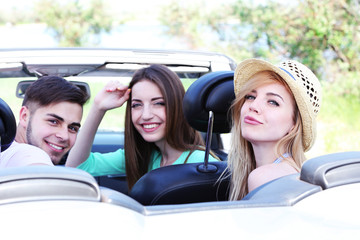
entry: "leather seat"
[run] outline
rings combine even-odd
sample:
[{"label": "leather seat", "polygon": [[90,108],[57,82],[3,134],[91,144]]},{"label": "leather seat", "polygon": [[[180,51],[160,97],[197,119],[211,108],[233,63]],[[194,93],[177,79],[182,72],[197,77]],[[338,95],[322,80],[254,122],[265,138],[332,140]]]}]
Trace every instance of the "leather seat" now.
[{"label": "leather seat", "polygon": [[224,201],[228,199],[228,179],[221,181],[217,181],[226,167],[226,162],[222,161],[217,162],[212,162],[210,166],[211,170],[203,171],[204,163],[196,163],[173,165],[159,168],[149,172],[136,182],[130,192],[130,196],[139,202],[144,205],[177,204],[217,201]]},{"label": "leather seat", "polygon": [[[233,82],[234,75],[234,71],[219,71],[207,74],[201,77],[189,87],[184,97],[183,104],[184,115],[190,125],[195,129],[206,134],[206,143],[211,150],[218,155],[221,160],[227,160],[227,155],[223,150],[223,146],[219,134],[231,132],[231,116],[229,110],[232,102],[235,98]],[[209,119],[209,114],[211,111],[213,119]]]},{"label": "leather seat", "polygon": [[13,141],[15,137],[16,133],[16,121],[13,113],[11,109],[5,101],[0,98],[0,134],[1,152],[5,151],[11,144]]}]

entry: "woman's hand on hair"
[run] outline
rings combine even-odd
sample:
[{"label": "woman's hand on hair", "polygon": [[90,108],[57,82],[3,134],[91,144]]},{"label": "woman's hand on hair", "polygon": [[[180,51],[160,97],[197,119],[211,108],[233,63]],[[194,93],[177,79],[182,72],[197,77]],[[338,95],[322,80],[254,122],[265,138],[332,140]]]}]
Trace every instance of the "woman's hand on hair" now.
[{"label": "woman's hand on hair", "polygon": [[118,81],[111,81],[106,84],[106,85],[96,96],[94,102],[94,104],[99,108],[97,109],[105,111],[119,107],[121,107],[129,98],[130,93],[130,89],[126,86],[122,84]]}]

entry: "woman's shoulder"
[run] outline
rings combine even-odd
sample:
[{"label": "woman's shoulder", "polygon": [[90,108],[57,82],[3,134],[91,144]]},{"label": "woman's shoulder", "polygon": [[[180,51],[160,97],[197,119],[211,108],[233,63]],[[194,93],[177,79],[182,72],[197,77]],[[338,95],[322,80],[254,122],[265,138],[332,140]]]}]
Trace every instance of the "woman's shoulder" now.
[{"label": "woman's shoulder", "polygon": [[296,169],[295,169],[289,164],[285,162],[280,162],[282,163],[272,164],[267,164],[262,166],[255,169],[249,174],[248,181],[248,185],[249,191],[251,191],[256,188],[268,182],[281,177],[288,175],[297,173]]},{"label": "woman's shoulder", "polygon": [[[203,150],[194,150],[190,155],[187,162],[188,163],[203,162],[205,158],[205,151]],[[214,157],[210,154],[208,160],[211,161],[218,161],[220,160]],[[185,153],[190,153],[190,151],[186,151]]]}]

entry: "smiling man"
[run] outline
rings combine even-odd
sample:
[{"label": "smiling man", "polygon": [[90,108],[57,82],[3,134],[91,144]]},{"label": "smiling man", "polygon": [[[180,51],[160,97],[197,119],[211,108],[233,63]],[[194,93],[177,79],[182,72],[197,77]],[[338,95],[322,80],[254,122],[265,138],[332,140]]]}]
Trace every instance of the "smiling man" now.
[{"label": "smiling man", "polygon": [[19,117],[19,122],[14,143],[1,156],[0,163],[0,167],[10,167],[34,165],[55,165],[59,164],[64,155],[69,151],[74,144],[76,139],[83,113],[83,106],[90,96],[75,85],[60,77],[54,76],[44,76],[35,81],[26,91]]}]

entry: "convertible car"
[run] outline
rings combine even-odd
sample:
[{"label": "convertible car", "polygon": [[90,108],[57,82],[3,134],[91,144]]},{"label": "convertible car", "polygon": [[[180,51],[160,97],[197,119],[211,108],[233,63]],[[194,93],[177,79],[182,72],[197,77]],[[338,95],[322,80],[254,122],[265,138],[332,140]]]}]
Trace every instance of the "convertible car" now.
[{"label": "convertible car", "polygon": [[[233,78],[234,62],[223,56],[210,54],[203,57],[211,62],[198,67],[202,72],[184,71],[178,74],[195,73],[188,85],[183,104],[185,116],[191,126],[202,132],[206,142],[206,152],[212,150],[223,160],[218,162],[207,162],[206,156],[201,163],[168,166],[151,171],[142,177],[130,191],[118,186],[123,184],[123,176],[96,178],[81,170],[59,166],[54,167],[38,166],[4,169],[0,170],[0,218],[1,234],[8,239],[34,238],[39,239],[94,239],[119,238],[142,239],[226,239],[234,238],[253,239],[358,239],[360,235],[360,208],[356,206],[360,201],[360,151],[334,153],[306,160],[299,174],[289,175],[272,181],[255,189],[240,201],[227,201],[229,185],[229,174],[226,170],[226,150],[223,146],[222,135],[228,133],[230,126],[228,109],[233,97]],[[17,57],[8,59],[0,70],[0,76],[7,76],[7,81],[12,81],[15,77],[9,77],[11,71],[32,73],[35,80],[39,73],[46,74],[46,70],[55,70],[55,66],[67,66],[70,62],[58,65],[49,60],[43,66],[39,64],[31,65],[38,58],[28,59],[16,67],[13,63],[21,59],[21,51]],[[0,107],[0,121],[1,151],[6,151],[14,136],[16,124],[13,107],[1,96]],[[121,147],[121,132],[114,131],[118,140],[107,138],[108,132],[95,140],[94,148],[110,151],[114,148]],[[20,98],[27,83],[18,80],[16,93]],[[86,73],[91,75],[90,62],[88,67],[80,66],[76,69],[88,68],[70,76],[79,76]],[[183,61],[184,69],[193,68],[196,61],[189,65],[189,59],[196,59],[195,55]],[[217,58],[222,68],[211,68],[213,57]],[[100,69],[110,63],[103,63],[91,69]],[[88,84],[82,84],[83,89],[91,89]],[[111,76],[116,70],[112,69],[108,71]],[[66,67],[56,73],[65,73]],[[61,59],[54,57],[53,61]]]}]

